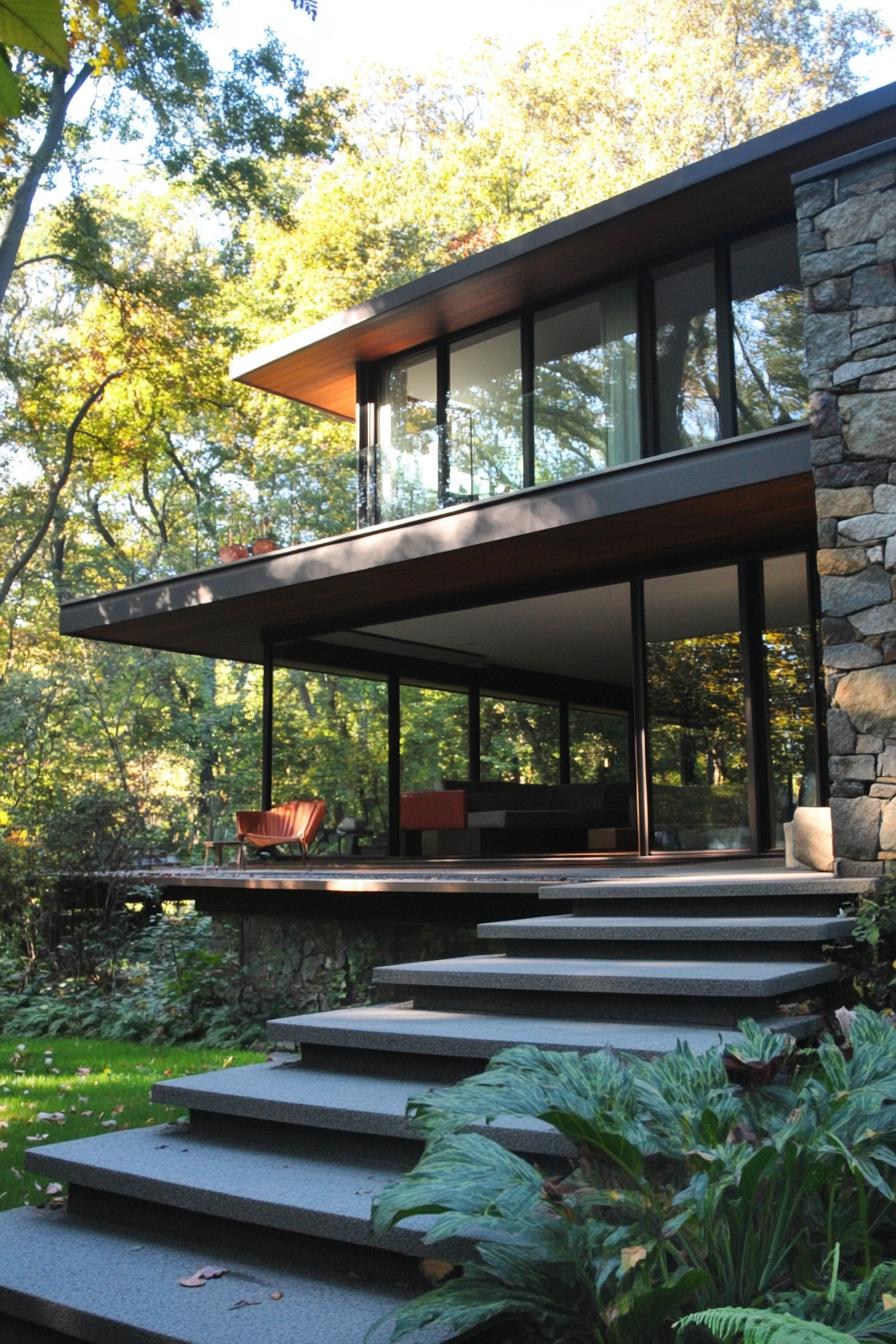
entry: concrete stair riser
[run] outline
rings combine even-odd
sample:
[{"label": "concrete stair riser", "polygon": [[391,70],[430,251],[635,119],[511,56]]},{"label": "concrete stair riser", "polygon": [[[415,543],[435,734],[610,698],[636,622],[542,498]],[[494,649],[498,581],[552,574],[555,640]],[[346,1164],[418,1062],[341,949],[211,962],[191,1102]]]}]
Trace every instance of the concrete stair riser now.
[{"label": "concrete stair riser", "polygon": [[[721,1030],[734,1030],[743,1017],[768,1018],[778,1014],[778,997],[755,997],[747,1001],[741,996],[730,998],[662,995],[569,993],[523,990],[462,989],[432,986],[415,991],[413,1003],[420,1010],[447,1013],[468,1009],[482,1015],[495,1014],[545,1018],[555,1014],[571,1022],[599,1021],[649,1025],[656,1024],[658,1016],[680,1028],[679,1035],[686,1035],[690,1026],[707,1026]],[[520,1034],[525,1039],[525,1030],[521,1025]]]},{"label": "concrete stair riser", "polygon": [[[535,941],[546,947],[572,942],[579,944],[579,955],[588,953],[590,944],[620,943],[693,944],[716,943],[721,956],[732,943],[739,947],[759,943],[767,946],[774,943],[811,945],[847,941],[855,924],[855,919],[840,917],[801,917],[771,916],[754,918],[698,915],[690,917],[666,913],[663,919],[622,914],[617,910],[604,917],[591,912],[578,916],[555,914],[526,919],[479,924],[477,933],[486,948],[495,940],[506,944],[512,952]],[[607,955],[603,947],[598,955]],[[670,954],[677,949],[666,948]]]},{"label": "concrete stair riser", "polygon": [[[677,957],[708,962],[726,961],[741,964],[745,962],[817,962],[821,956],[821,943],[766,942],[748,941],[726,945],[718,941],[706,942],[676,941],[672,946]],[[489,943],[490,948],[512,957],[581,959],[585,950],[581,939],[565,942],[559,939],[544,941],[524,939],[509,939],[503,942],[497,939]],[[670,943],[665,941],[651,942],[639,938],[636,942],[608,941],[593,941],[593,954],[603,961],[612,960],[623,962],[635,956],[657,961],[670,956]]]}]

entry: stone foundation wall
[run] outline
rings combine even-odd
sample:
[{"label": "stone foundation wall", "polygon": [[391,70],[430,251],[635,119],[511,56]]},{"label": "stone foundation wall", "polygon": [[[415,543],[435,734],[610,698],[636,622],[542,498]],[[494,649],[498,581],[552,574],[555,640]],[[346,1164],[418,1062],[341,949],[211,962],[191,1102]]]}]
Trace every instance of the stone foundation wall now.
[{"label": "stone foundation wall", "polygon": [[801,268],[807,303],[806,340],[809,365],[811,444],[817,508],[823,656],[827,697],[832,817],[836,871],[842,875],[875,876],[896,868],[896,341],[896,139],[796,177],[795,182]]},{"label": "stone foundation wall", "polygon": [[394,991],[380,991],[371,985],[372,970],[377,965],[473,953],[478,950],[475,927],[454,925],[403,922],[256,913],[215,915],[213,928],[216,948],[233,953],[240,963],[254,1013],[274,1017],[397,998]]}]

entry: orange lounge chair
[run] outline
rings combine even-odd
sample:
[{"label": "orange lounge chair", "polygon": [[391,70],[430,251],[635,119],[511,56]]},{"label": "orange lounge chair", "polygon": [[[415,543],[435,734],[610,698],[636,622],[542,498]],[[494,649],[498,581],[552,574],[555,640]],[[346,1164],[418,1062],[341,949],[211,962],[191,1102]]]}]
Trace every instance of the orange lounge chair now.
[{"label": "orange lounge chair", "polygon": [[307,862],[309,848],[319,829],[326,811],[326,803],[320,800],[286,802],[266,811],[241,811],[236,814],[236,827],[237,839],[259,849],[291,844],[297,844],[301,847],[303,859]]}]

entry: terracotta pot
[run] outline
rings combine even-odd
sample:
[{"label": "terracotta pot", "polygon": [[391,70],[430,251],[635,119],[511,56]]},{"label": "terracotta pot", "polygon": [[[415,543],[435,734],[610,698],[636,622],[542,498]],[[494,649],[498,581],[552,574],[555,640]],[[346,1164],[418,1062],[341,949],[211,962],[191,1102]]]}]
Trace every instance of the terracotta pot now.
[{"label": "terracotta pot", "polygon": [[249,554],[248,547],[240,543],[228,543],[221,546],[218,551],[219,561],[227,563],[247,558]]},{"label": "terracotta pot", "polygon": [[256,556],[274,551],[279,548],[277,543],[273,538],[268,537],[255,539],[251,544],[252,554]]}]

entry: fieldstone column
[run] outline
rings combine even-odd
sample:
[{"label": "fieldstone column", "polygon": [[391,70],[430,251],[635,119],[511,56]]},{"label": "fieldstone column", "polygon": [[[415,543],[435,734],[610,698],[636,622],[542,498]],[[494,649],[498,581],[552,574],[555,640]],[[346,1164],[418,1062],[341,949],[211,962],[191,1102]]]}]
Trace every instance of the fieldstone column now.
[{"label": "fieldstone column", "polygon": [[874,877],[896,868],[896,342],[896,140],[888,141],[794,177],[801,267],[806,296],[806,340],[809,370],[811,446],[817,510],[823,651],[828,710],[832,820],[836,871],[841,875]]}]

